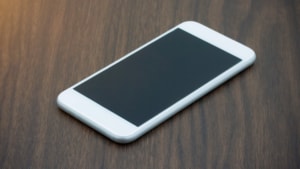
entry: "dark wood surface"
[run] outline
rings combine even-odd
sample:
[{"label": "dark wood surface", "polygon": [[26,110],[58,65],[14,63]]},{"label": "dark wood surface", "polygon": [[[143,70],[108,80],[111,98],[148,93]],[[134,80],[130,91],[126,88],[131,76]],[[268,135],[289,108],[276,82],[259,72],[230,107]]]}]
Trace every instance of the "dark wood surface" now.
[{"label": "dark wood surface", "polygon": [[[244,1],[186,0],[179,1],[165,0],[125,1],[109,0],[0,0],[0,168],[124,168],[128,169],[133,168],[246,168],[291,169],[300,168],[300,17],[300,0],[248,0]],[[113,142],[58,109],[55,101],[59,92],[99,69],[105,66],[172,27],[186,20],[194,20],[202,23],[253,48],[258,56],[254,65],[228,82],[188,107],[178,114],[132,144],[120,145]]]}]

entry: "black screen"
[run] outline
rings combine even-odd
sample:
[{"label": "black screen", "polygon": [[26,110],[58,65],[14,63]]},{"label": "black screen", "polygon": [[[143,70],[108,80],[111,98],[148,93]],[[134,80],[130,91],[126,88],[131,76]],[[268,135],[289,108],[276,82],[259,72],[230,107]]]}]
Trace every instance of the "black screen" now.
[{"label": "black screen", "polygon": [[180,29],[175,30],[148,46],[137,52],[115,65],[76,87],[75,90],[81,93],[97,103],[137,126],[142,124],[162,111],[197,89],[215,77],[240,61],[240,59]]}]

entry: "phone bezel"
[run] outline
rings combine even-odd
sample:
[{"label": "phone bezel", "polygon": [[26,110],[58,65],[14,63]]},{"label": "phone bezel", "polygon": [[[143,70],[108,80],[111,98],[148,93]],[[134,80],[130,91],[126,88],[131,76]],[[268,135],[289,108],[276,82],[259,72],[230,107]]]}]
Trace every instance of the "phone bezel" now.
[{"label": "phone bezel", "polygon": [[[255,61],[255,54],[253,50],[199,23],[192,21],[187,21],[176,26],[164,33],[138,48],[127,54],[123,57],[72,86],[59,94],[57,101],[58,106],[81,121],[113,140],[120,143],[126,143],[131,142],[175,114],[188,105],[201,97],[250,65]],[[241,59],[240,62],[217,76],[215,78],[180,100],[141,125],[140,126],[136,126],[112,112],[73,89],[77,86],[118,63],[140,50],[164,36],[177,28],[179,28],[235,56]]]}]

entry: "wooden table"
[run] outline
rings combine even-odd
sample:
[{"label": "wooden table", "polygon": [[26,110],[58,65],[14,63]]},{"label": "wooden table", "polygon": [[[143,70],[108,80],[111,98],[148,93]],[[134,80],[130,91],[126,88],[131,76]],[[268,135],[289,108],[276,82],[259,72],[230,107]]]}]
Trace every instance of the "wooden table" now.
[{"label": "wooden table", "polygon": [[[164,0],[131,0],[6,0],[0,0],[0,168],[122,168],[126,169],[139,168],[178,168],[182,169],[195,168],[242,168],[293,169],[300,168],[300,38],[300,0],[254,0],[238,1],[184,0],[180,1]],[[172,27],[186,20],[194,20],[202,23],[253,48],[258,56],[254,65],[228,82],[188,107],[178,114],[132,144],[122,145],[115,143],[58,109],[56,105],[56,98],[59,92],[99,69],[105,66]]]}]

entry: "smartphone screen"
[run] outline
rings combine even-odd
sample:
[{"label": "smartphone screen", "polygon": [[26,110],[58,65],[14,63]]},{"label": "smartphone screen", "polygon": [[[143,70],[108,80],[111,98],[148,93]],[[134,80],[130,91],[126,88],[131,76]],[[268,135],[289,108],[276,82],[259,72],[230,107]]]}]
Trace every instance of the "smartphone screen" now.
[{"label": "smartphone screen", "polygon": [[242,60],[200,39],[178,28],[177,28],[159,39],[116,64],[77,86],[73,89],[126,120],[138,127],[139,126],[172,105],[199,88],[234,65]]}]

